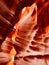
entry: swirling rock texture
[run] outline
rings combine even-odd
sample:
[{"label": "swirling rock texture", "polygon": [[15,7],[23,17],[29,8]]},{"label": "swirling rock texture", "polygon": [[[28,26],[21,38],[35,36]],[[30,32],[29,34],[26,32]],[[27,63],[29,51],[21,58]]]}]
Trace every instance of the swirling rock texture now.
[{"label": "swirling rock texture", "polygon": [[[36,64],[41,65],[49,65],[48,60],[49,62],[49,28],[46,33],[46,28],[49,27],[49,2],[46,2],[41,4],[40,2],[41,6],[39,6],[38,4],[39,8],[37,7],[38,9],[36,12],[36,7],[37,5],[36,5],[32,6],[34,5],[30,6],[30,8],[28,9],[29,8],[25,8],[28,10],[27,12],[25,10],[24,19],[22,15],[22,21],[21,18],[18,24],[18,28],[17,26],[18,30],[17,35],[15,39],[16,41],[13,42],[15,43],[14,46],[18,54],[16,55],[15,60],[15,65],[38,65]],[[27,17],[25,19],[25,14],[27,16],[28,15],[28,20]],[[30,11],[31,12],[33,13],[31,15]],[[29,14],[30,12],[30,17],[29,18]],[[31,9],[33,10],[32,12],[30,9]],[[36,16],[35,17],[35,18],[32,17]],[[35,8],[33,9],[31,8]],[[36,20],[37,18],[37,22]],[[28,12],[28,14],[27,13]]]},{"label": "swirling rock texture", "polygon": [[[34,0],[28,0],[24,1],[20,0],[21,4],[17,5],[18,6],[17,10],[18,9],[15,14],[18,16],[17,12],[18,13],[21,14],[18,22],[16,26],[16,31],[17,35],[14,37],[14,41],[12,38],[13,42],[13,44],[11,43],[10,45],[5,42],[7,40],[9,41],[9,39],[6,39],[4,41],[1,47],[1,48],[4,52],[7,51],[7,47],[9,50],[9,47],[12,48],[11,46],[15,45],[14,46],[14,47],[17,53],[15,57],[15,59],[14,64],[17,65],[38,65],[36,64],[41,65],[49,65],[49,1],[47,0],[48,1],[43,0],[39,1],[41,0],[37,0],[35,1],[37,2],[33,3]],[[0,15],[2,21],[4,19],[5,22],[6,20]],[[14,18],[14,19],[12,17],[12,20],[14,20],[17,22],[15,19],[18,17]],[[10,6],[10,2],[9,5],[8,7],[10,9],[12,7],[9,7]],[[11,18],[6,17],[8,18],[9,21]],[[13,6],[14,8],[16,5],[16,4],[14,5]],[[2,10],[1,13],[3,14]],[[21,7],[20,5],[21,5],[23,6]],[[8,8],[7,10],[9,12]],[[18,3],[19,1],[17,0]],[[15,7],[14,9],[15,12]],[[22,12],[21,10],[22,8]],[[2,4],[1,5],[2,7]],[[6,58],[5,59],[6,61]],[[22,4],[23,3],[23,5]]]}]

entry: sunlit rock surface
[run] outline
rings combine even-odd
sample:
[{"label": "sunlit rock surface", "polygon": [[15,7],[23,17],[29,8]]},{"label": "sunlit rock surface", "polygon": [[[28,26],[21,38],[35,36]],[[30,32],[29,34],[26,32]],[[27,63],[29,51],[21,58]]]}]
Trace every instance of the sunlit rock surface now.
[{"label": "sunlit rock surface", "polygon": [[[8,52],[7,51],[8,48],[9,52],[12,47],[13,46],[14,46],[16,53],[16,57],[14,53],[11,57],[12,57],[12,63],[13,61],[15,65],[38,65],[36,64],[41,65],[49,65],[49,1],[47,0],[48,1],[41,0],[41,2],[40,0],[38,4],[38,1],[36,5],[36,3],[34,3],[30,6],[24,7],[21,12],[19,21],[18,22],[14,27],[15,29],[16,27],[16,35],[14,31],[14,36],[12,36],[11,40],[12,38],[12,43],[10,41],[10,40],[6,38],[3,42],[2,46],[1,44],[1,48],[4,52]],[[9,20],[10,19],[12,18],[6,17],[7,14],[5,15],[1,10],[3,9],[3,7],[0,11],[1,11],[2,15],[3,13],[5,17],[5,20],[0,14],[0,19],[4,21],[5,24],[6,22],[9,26],[10,23],[10,25],[12,24],[8,21],[7,22],[6,18]],[[7,7],[3,10],[6,11],[7,11],[10,16],[13,16],[11,15],[16,13],[15,12],[13,14],[13,12],[14,10],[15,11],[15,8],[14,9],[13,11],[12,10],[11,13]],[[8,60],[8,57],[3,58],[4,62],[5,60],[7,63],[10,58]],[[11,44],[6,44],[8,43],[6,41],[10,42]],[[3,4],[3,2],[0,6],[0,9],[1,7]],[[1,28],[2,26],[0,26],[0,29],[1,27],[0,31],[1,30],[3,29]],[[2,35],[4,33],[3,31],[1,34]],[[2,38],[2,36],[0,36],[1,40]],[[14,7],[16,6],[14,4],[13,7]],[[3,30],[5,31],[7,29]],[[1,55],[2,57],[4,56],[2,55]],[[0,61],[2,61],[2,58],[1,60]],[[1,25],[3,23],[0,24]],[[4,6],[5,8],[5,5]]]},{"label": "sunlit rock surface", "polygon": [[[49,5],[47,1],[43,6],[43,7],[40,8],[42,9],[36,10],[38,11],[34,10],[37,11],[33,14],[33,13],[30,9],[32,9],[33,10],[31,6],[28,10],[28,8],[25,8],[22,13],[25,12],[24,17],[27,16],[28,18],[29,19],[25,18],[23,20],[23,16],[22,14],[22,19],[20,19],[20,22],[19,20],[17,27],[18,25],[17,29],[18,29],[17,35],[14,41],[15,44],[14,45],[15,48],[18,53],[15,58],[15,65],[38,65],[36,64],[41,65],[49,65],[48,60],[49,62],[49,28],[47,32],[46,31],[46,27],[49,26],[49,21],[48,16],[49,18],[49,11],[48,13],[49,7]],[[28,14],[30,13],[27,14],[27,12],[30,12],[31,13],[32,12],[32,16],[34,16],[37,12],[37,17],[35,17],[34,20],[34,22],[31,18],[31,14],[30,17],[26,15],[30,15]],[[30,24],[30,22],[32,26],[30,26],[26,24],[28,23]],[[37,18],[37,22],[35,22],[36,18]],[[31,30],[30,30],[29,31],[30,27],[32,27]],[[29,37],[28,37],[30,34],[31,38]],[[32,21],[34,24],[33,26]],[[33,7],[35,10],[36,7],[35,8]],[[27,23],[25,24],[26,21]],[[28,26],[29,28],[26,27]],[[29,32],[31,31],[32,33]],[[25,10],[27,11],[24,11]],[[28,36],[27,35],[28,33]]]}]

